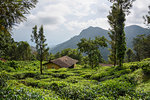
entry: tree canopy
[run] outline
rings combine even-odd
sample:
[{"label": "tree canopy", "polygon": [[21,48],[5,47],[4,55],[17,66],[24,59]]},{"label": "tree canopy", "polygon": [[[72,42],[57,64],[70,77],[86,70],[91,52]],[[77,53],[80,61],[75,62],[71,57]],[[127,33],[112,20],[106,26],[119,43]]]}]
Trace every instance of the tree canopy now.
[{"label": "tree canopy", "polygon": [[25,20],[26,20],[26,18],[25,14],[29,14],[30,13],[29,10],[30,10],[35,7],[35,6],[37,2],[37,0],[0,0],[0,29],[4,29],[2,30],[6,29],[9,30],[7,29],[12,29],[13,25],[16,25]]},{"label": "tree canopy", "polygon": [[84,53],[88,55],[89,63],[92,68],[96,67],[102,59],[102,57],[99,50],[99,47],[107,47],[107,45],[106,41],[107,41],[105,37],[95,37],[95,40],[90,39],[88,40],[84,38],[80,39],[82,40],[77,44],[79,50]]}]

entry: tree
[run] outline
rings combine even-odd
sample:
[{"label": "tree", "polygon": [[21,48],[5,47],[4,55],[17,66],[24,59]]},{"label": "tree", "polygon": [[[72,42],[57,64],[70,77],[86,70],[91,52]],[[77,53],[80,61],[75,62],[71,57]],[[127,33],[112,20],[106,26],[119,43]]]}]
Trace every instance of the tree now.
[{"label": "tree", "polygon": [[117,63],[118,61],[119,66],[123,66],[122,65],[124,59],[126,48],[125,35],[124,28],[125,24],[125,20],[126,14],[129,14],[130,12],[129,10],[132,6],[132,4],[134,0],[108,0],[114,4],[111,7],[111,11],[109,13],[108,17],[108,21],[111,27],[109,34],[108,32],[110,39],[111,37],[111,41],[109,42],[111,46],[110,52],[111,54],[109,57],[110,60],[114,62],[114,67]]},{"label": "tree", "polygon": [[55,55],[55,58],[57,58],[61,57],[60,51],[59,53],[58,51]]},{"label": "tree", "polygon": [[21,41],[17,43],[17,54],[18,60],[30,60],[31,56],[31,47],[30,46],[27,42]]},{"label": "tree", "polygon": [[150,7],[149,5],[149,10],[147,15],[145,16],[144,17],[146,26],[147,25],[149,25],[150,23]]},{"label": "tree", "polygon": [[51,52],[49,55],[49,58],[47,59],[51,60],[55,59],[55,57]]},{"label": "tree", "polygon": [[33,29],[31,37],[31,41],[34,42],[35,42],[37,51],[39,56],[38,57],[39,61],[40,59],[40,71],[42,75],[42,62],[45,58],[46,55],[49,50],[49,48],[46,48],[47,44],[45,44],[46,41],[43,30],[43,25],[40,27],[39,32],[38,34],[37,31],[37,27],[36,24],[34,28],[33,26]]},{"label": "tree", "polygon": [[17,51],[15,51],[17,46],[16,45],[12,37],[11,36],[10,32],[13,26],[18,24],[23,21],[27,19],[26,18],[25,14],[29,14],[29,10],[30,10],[35,7],[35,6],[37,2],[37,0],[0,0],[0,57],[2,57],[9,60],[14,59],[16,59],[14,51],[15,52]]},{"label": "tree", "polygon": [[127,57],[128,62],[131,62],[133,59],[134,54],[131,48],[130,48],[126,51]]},{"label": "tree", "polygon": [[13,39],[10,34],[5,34],[4,32],[0,32],[0,57],[2,57],[2,58],[10,60],[10,59],[15,58],[11,56],[14,56],[15,53],[14,52],[16,48],[16,46],[14,45],[16,45]]},{"label": "tree", "polygon": [[140,60],[150,57],[150,44],[149,46],[150,42],[150,35],[145,36],[147,35],[137,35],[139,36],[135,36],[137,37],[133,39],[133,46],[135,53],[135,55],[138,61],[142,61]]},{"label": "tree", "polygon": [[35,6],[37,2],[37,0],[0,0],[0,14],[1,12],[0,17],[0,30],[5,30],[5,29],[7,30],[12,28],[12,26],[24,21],[25,19],[26,21],[26,18],[25,14],[29,14],[29,10],[30,10],[35,7]]},{"label": "tree", "polygon": [[88,40],[84,38],[81,39],[81,43],[80,41],[77,45],[79,50],[84,53],[87,54],[89,60],[89,64],[92,68],[96,67],[99,63],[100,59],[102,59],[102,57],[99,50],[99,47],[107,47],[106,38],[104,37],[95,37],[95,40],[91,40],[91,39]]}]

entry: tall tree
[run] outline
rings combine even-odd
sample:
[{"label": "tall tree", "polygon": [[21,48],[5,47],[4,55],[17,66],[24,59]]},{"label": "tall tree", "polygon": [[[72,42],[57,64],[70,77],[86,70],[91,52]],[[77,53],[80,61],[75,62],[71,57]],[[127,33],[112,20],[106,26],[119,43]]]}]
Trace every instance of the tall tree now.
[{"label": "tall tree", "polygon": [[130,48],[126,51],[127,57],[128,62],[131,62],[133,59],[134,54],[131,48]]},{"label": "tall tree", "polygon": [[36,47],[39,57],[38,58],[40,61],[40,72],[42,75],[42,62],[45,58],[47,53],[49,50],[49,48],[45,47],[48,45],[45,43],[46,41],[44,34],[43,25],[41,26],[38,33],[37,32],[37,28],[36,24],[34,28],[33,26],[33,29],[31,37],[31,41],[36,43]]},{"label": "tall tree", "polygon": [[110,45],[111,43],[111,50],[110,48],[111,54],[109,57],[110,60],[114,62],[114,67],[118,61],[119,66],[123,66],[122,65],[124,58],[126,49],[125,34],[124,30],[125,22],[126,18],[125,20],[126,15],[130,13],[129,9],[133,6],[132,5],[133,1],[136,1],[134,0],[108,0],[114,4],[111,7],[111,11],[109,13],[108,17],[108,21],[111,27],[109,34],[108,32],[110,39],[111,37]]},{"label": "tall tree", "polygon": [[84,38],[81,39],[81,43],[80,41],[77,45],[80,51],[86,54],[87,54],[89,60],[89,64],[92,68],[96,67],[99,63],[100,59],[102,59],[102,57],[99,50],[99,47],[107,47],[106,38],[104,37],[95,37],[95,40],[91,40],[91,39],[88,40]]}]

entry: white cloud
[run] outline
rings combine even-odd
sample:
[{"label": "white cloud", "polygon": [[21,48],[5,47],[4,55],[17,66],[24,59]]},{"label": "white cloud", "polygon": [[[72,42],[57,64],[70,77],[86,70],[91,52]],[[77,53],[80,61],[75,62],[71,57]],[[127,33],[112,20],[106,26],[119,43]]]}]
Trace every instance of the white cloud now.
[{"label": "white cloud", "polygon": [[136,0],[133,4],[133,9],[132,7],[131,12],[129,16],[127,16],[127,21],[126,22],[127,26],[130,25],[136,25],[134,24],[139,25],[145,27],[144,22],[143,16],[145,16],[147,14],[148,10],[148,5],[150,5],[150,0]]},{"label": "white cloud", "polygon": [[79,29],[84,29],[90,27],[88,26],[99,27],[106,29],[110,26],[108,26],[107,18],[98,18],[94,20],[89,20],[86,22],[72,21],[66,24],[66,26],[68,29],[74,31],[72,30]]}]

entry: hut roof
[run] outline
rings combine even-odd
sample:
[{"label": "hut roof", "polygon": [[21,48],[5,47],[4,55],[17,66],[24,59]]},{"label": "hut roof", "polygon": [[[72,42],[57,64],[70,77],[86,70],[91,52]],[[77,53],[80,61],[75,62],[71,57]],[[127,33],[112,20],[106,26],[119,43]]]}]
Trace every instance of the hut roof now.
[{"label": "hut roof", "polygon": [[0,58],[1,61],[6,62],[6,60],[2,58]]},{"label": "hut roof", "polygon": [[73,59],[67,56],[64,56],[59,58],[49,61],[62,67],[68,68],[69,67],[70,67],[78,62],[78,60]]}]

